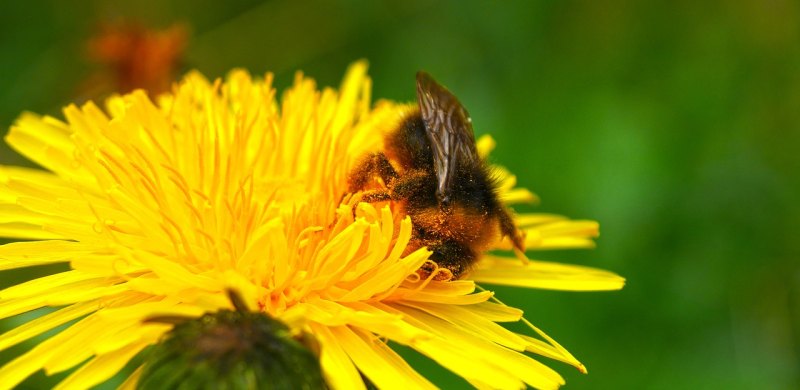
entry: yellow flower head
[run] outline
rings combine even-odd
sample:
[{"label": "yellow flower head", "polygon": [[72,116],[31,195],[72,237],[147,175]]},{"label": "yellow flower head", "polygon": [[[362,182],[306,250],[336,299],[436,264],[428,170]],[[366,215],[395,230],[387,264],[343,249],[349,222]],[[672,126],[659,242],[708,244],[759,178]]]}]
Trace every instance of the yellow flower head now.
[{"label": "yellow flower head", "polygon": [[[16,150],[47,170],[0,166],[0,236],[29,240],[0,246],[0,270],[67,262],[72,269],[0,290],[0,319],[45,307],[60,308],[1,335],[0,350],[77,319],[74,324],[0,368],[0,388],[11,388],[41,368],[49,375],[79,366],[60,386],[87,388],[111,377],[144,348],[157,342],[172,326],[145,320],[160,316],[197,316],[232,307],[226,291],[235,290],[252,311],[262,311],[319,340],[322,371],[333,389],[363,388],[360,372],[380,388],[429,388],[434,386],[387,346],[387,339],[413,348],[477,386],[556,388],[564,382],[557,373],[524,353],[531,352],[566,362],[583,370],[583,366],[558,344],[531,325],[538,338],[509,331],[497,323],[522,320],[522,311],[500,304],[489,291],[476,291],[476,282],[568,290],[621,289],[624,279],[602,270],[486,255],[465,279],[452,281],[422,280],[416,272],[429,258],[427,249],[404,253],[412,234],[412,220],[390,208],[347,201],[347,174],[364,154],[382,148],[382,135],[396,125],[410,107],[389,102],[370,103],[370,85],[364,62],[351,66],[339,91],[327,88],[319,91],[313,81],[298,74],[293,85],[277,100],[271,74],[255,80],[244,71],[232,71],[225,81],[210,82],[198,73],[189,73],[171,92],[152,102],[143,91],[110,98],[103,111],[92,103],[64,109],[65,121],[23,113],[5,140]],[[525,214],[515,217],[530,249],[589,247],[598,230],[595,221],[571,221],[555,215]],[[531,192],[514,188],[514,177],[500,169],[500,196],[507,203],[533,200]],[[485,137],[477,145],[484,155],[494,145]],[[509,249],[509,243],[501,240],[496,248]]]}]

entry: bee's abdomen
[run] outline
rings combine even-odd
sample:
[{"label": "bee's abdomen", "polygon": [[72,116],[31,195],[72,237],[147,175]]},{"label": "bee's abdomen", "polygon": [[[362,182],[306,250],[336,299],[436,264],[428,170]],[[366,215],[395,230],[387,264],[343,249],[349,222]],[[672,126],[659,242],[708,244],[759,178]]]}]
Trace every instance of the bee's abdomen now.
[{"label": "bee's abdomen", "polygon": [[449,240],[427,246],[432,252],[430,259],[440,267],[449,269],[453,274],[453,278],[458,278],[460,275],[468,270],[477,258],[477,254],[468,246],[453,240]]},{"label": "bee's abdomen", "polygon": [[496,185],[491,179],[485,165],[481,162],[474,162],[460,165],[457,169],[451,195],[452,201],[467,209],[485,213],[495,210],[499,204],[496,193]]}]

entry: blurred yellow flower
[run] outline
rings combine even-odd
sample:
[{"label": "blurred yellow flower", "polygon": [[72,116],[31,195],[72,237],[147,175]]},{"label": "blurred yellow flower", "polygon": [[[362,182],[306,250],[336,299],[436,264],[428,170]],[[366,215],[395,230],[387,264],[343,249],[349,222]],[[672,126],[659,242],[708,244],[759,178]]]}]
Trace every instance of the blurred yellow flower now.
[{"label": "blurred yellow flower", "polygon": [[[172,326],[143,320],[164,315],[198,316],[231,307],[226,291],[234,288],[252,310],[265,312],[294,328],[314,335],[320,344],[320,361],[327,382],[336,389],[364,388],[360,372],[380,388],[430,388],[434,386],[387,346],[387,340],[411,347],[479,387],[514,388],[556,388],[564,382],[556,372],[523,353],[531,352],[572,364],[583,371],[583,366],[561,346],[531,325],[538,338],[511,332],[497,323],[522,320],[522,311],[500,304],[489,291],[476,291],[476,282],[565,290],[608,290],[621,288],[625,280],[611,273],[582,267],[486,256],[470,276],[454,281],[421,280],[415,271],[426,262],[429,252],[424,248],[403,256],[412,231],[410,218],[367,204],[339,204],[347,188],[346,176],[362,154],[381,148],[381,134],[396,125],[408,107],[383,100],[372,107],[365,63],[352,65],[339,90],[322,89],[300,74],[278,102],[270,74],[255,80],[244,71],[232,71],[225,81],[210,82],[198,73],[189,73],[171,92],[151,101],[143,91],[110,98],[104,111],[91,103],[65,108],[65,121],[23,113],[6,138],[10,146],[47,170],[0,166],[0,236],[28,240],[0,246],[0,270],[67,262],[72,269],[0,290],[0,319],[44,307],[60,308],[0,336],[0,351],[78,318],[74,324],[0,368],[0,388],[11,388],[41,368],[49,375],[78,367],[59,386],[87,388],[111,377],[144,348],[157,342]],[[529,249],[589,247],[598,231],[595,221],[572,221],[554,215],[524,214],[516,217]],[[514,188],[514,177],[500,169],[502,197],[507,203],[532,200],[531,192]],[[482,154],[492,149],[491,138],[478,141]],[[128,383],[136,383],[137,370]]]}]

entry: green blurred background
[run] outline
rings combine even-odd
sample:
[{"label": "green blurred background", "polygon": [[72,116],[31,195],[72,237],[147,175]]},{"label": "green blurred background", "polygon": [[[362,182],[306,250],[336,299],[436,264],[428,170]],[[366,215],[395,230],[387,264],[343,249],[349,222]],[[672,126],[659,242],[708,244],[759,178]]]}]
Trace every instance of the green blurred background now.
[{"label": "green blurred background", "polygon": [[[243,67],[257,74],[275,70],[278,87],[289,85],[296,69],[301,69],[324,85],[338,85],[346,65],[359,58],[369,58],[375,97],[414,101],[414,72],[424,68],[455,92],[472,114],[477,133],[491,133],[499,143],[493,158],[519,175],[519,182],[537,192],[544,201],[536,210],[601,221],[602,235],[594,251],[535,253],[536,258],[584,264],[612,270],[629,279],[624,291],[607,293],[576,293],[498,288],[498,296],[508,304],[525,308],[527,317],[558,340],[587,365],[590,375],[582,375],[567,365],[551,364],[567,378],[567,389],[729,388],[734,389],[800,389],[800,157],[800,3],[786,0],[725,2],[551,1],[524,2],[456,1],[253,1],[221,2],[178,0],[155,3],[68,2],[4,2],[0,7],[0,125],[4,130],[24,110],[59,115],[60,107],[81,97],[80,85],[98,69],[84,56],[86,41],[101,23],[125,18],[159,29],[181,21],[191,29],[181,69],[197,68],[210,77],[223,76],[231,67]],[[414,363],[444,387],[464,388],[465,382],[422,360]],[[0,273],[2,286],[51,270],[34,269],[21,273]],[[0,164],[25,164],[19,157],[2,145]],[[24,385],[34,388],[51,386],[52,379],[39,374]],[[15,317],[0,324],[5,330],[24,319]],[[3,361],[31,344],[0,354]]]}]

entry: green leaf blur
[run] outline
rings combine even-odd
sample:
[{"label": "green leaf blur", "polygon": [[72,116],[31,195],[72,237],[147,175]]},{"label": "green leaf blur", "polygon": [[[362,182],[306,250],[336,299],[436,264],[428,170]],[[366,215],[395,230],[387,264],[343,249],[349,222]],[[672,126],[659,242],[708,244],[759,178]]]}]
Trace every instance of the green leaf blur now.
[{"label": "green leaf blur", "polygon": [[[23,110],[60,116],[60,107],[76,100],[80,83],[97,67],[84,58],[85,42],[98,23],[121,18],[161,28],[184,21],[191,31],[183,66],[216,78],[236,66],[260,74],[271,69],[280,88],[290,84],[295,69],[301,69],[324,85],[337,85],[348,63],[367,57],[374,82],[373,97],[413,101],[415,72],[423,68],[452,90],[471,112],[477,133],[491,133],[499,144],[492,158],[517,174],[520,182],[544,199],[537,210],[599,220],[602,234],[594,251],[537,253],[533,256],[613,270],[629,279],[624,291],[607,293],[577,293],[498,288],[498,298],[526,310],[526,316],[565,346],[590,369],[584,376],[565,365],[553,364],[566,377],[568,389],[726,388],[731,389],[800,388],[800,156],[800,33],[800,3],[788,0],[723,2],[551,1],[279,1],[197,2],[185,0],[154,2],[54,1],[3,2],[0,9],[0,124],[5,131]],[[462,387],[466,384],[408,351],[413,364],[443,387]],[[42,271],[0,272],[3,287]],[[2,144],[0,164],[27,164]],[[25,383],[32,388],[50,387],[55,381],[40,374]],[[0,353],[3,363],[33,344]],[[23,316],[0,322],[0,330],[11,329]]]}]

